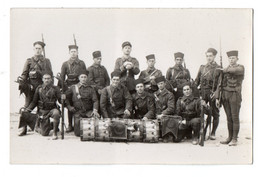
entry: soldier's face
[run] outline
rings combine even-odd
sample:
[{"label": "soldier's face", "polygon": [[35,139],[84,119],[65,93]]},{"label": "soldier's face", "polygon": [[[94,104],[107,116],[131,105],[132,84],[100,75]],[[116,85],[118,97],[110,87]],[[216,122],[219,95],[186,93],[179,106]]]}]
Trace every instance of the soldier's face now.
[{"label": "soldier's face", "polygon": [[163,90],[164,89],[166,84],[165,83],[164,81],[157,83],[158,88],[161,90]]},{"label": "soldier's face", "polygon": [[69,52],[70,57],[72,58],[76,58],[78,55],[78,50],[76,49],[71,49]]},{"label": "soldier's face", "polygon": [[208,52],[206,54],[207,62],[210,63],[214,61],[216,56],[214,55],[212,54],[214,53]]},{"label": "soldier's face", "polygon": [[81,83],[86,83],[87,81],[87,75],[83,74],[82,73],[79,77],[80,84]]},{"label": "soldier's face", "polygon": [[111,80],[111,82],[112,86],[117,87],[118,86],[120,81],[120,77],[114,76]]},{"label": "soldier's face", "polygon": [[126,47],[122,48],[123,53],[126,55],[130,55],[132,48],[129,46],[124,46]]},{"label": "soldier's face", "polygon": [[183,94],[186,96],[190,96],[192,92],[191,88],[189,87],[191,86],[184,86],[183,89]]},{"label": "soldier's face", "polygon": [[96,58],[93,59],[95,64],[100,65],[102,60],[102,58],[100,57]]},{"label": "soldier's face", "polygon": [[136,90],[138,94],[142,94],[144,91],[144,84],[141,83],[136,85]]},{"label": "soldier's face", "polygon": [[231,56],[228,58],[229,60],[230,65],[236,65],[238,60],[238,57],[236,56]]},{"label": "soldier's face", "polygon": [[175,63],[178,65],[182,65],[183,62],[183,58],[178,57],[175,59]]},{"label": "soldier's face", "polygon": [[42,79],[44,84],[47,85],[51,84],[52,80],[51,76],[47,74],[46,73],[43,77],[43,79]]},{"label": "soldier's face", "polygon": [[155,63],[155,59],[150,59],[148,60],[147,61],[148,67],[153,68],[156,62]]},{"label": "soldier's face", "polygon": [[41,55],[43,50],[42,46],[38,44],[37,43],[34,47],[34,51],[35,55]]}]

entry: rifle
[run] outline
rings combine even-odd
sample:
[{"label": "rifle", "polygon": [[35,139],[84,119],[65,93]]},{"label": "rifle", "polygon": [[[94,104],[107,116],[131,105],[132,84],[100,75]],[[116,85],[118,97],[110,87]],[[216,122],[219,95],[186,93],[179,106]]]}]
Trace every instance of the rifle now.
[{"label": "rifle", "polygon": [[[45,48],[43,46],[43,53],[44,59],[46,55],[45,54]],[[42,35],[41,33],[42,39],[43,44],[44,42],[43,33]]]},{"label": "rifle", "polygon": [[[204,132],[204,108],[202,104],[201,105],[201,110],[200,121],[201,125],[200,128],[200,133],[199,144],[200,146],[204,146],[204,137],[205,139]],[[202,100],[201,98],[200,100]]]},{"label": "rifle", "polygon": [[[220,106],[219,106],[220,108],[222,104],[221,101],[222,103],[222,98],[223,84],[222,85],[223,79],[223,72],[221,72],[220,75],[220,81],[219,85],[220,89],[219,98]],[[222,57],[221,42],[221,37],[220,40],[220,64],[222,70],[223,68]]]},{"label": "rifle", "polygon": [[76,37],[75,39],[75,34],[74,35],[73,33],[74,43],[77,47]]}]

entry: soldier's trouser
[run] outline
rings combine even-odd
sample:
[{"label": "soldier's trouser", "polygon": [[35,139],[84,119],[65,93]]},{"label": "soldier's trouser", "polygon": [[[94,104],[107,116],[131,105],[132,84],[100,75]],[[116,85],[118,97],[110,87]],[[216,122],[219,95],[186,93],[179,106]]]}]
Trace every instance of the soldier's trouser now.
[{"label": "soldier's trouser", "polygon": [[27,108],[30,104],[32,101],[35,91],[36,90],[32,90],[32,91],[28,93],[28,96],[25,96],[25,102],[24,107]]},{"label": "soldier's trouser", "polygon": [[222,99],[225,112],[226,114],[229,137],[227,138],[237,140],[238,135],[240,126],[239,113],[241,105],[242,98],[241,97],[241,93],[237,92],[235,92],[223,91],[222,95]]},{"label": "soldier's trouser", "polygon": [[[58,128],[60,120],[60,112],[59,110],[55,108],[56,109],[49,110],[51,111],[47,110],[41,110],[39,111],[40,115],[42,115],[44,118],[40,120],[40,132],[42,136],[48,136],[50,131],[51,131],[52,127],[50,121],[50,117],[53,118],[54,122],[53,120],[53,129],[55,133],[58,131]],[[48,116],[45,119],[45,117],[47,114]]]},{"label": "soldier's trouser", "polygon": [[75,113],[74,113],[73,117],[74,115],[74,132],[75,136],[80,136],[80,119],[83,118],[91,118],[92,116],[92,112],[94,111],[90,110],[85,112],[86,111],[80,111],[82,110],[78,111]]},{"label": "soldier's trouser", "polygon": [[182,130],[179,131],[180,135],[180,137],[183,137],[183,139],[186,132],[185,130],[189,130],[191,128],[193,131],[193,138],[199,139],[197,138],[199,138],[200,124],[200,118],[194,118],[192,119],[188,121],[187,120],[185,125],[181,125],[182,129]]}]

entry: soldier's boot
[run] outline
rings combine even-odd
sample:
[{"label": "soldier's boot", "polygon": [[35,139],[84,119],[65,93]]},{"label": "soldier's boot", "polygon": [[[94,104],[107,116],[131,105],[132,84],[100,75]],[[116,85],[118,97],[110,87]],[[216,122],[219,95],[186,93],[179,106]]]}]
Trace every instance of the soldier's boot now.
[{"label": "soldier's boot", "polygon": [[73,113],[69,111],[68,112],[68,122],[69,124],[67,130],[66,128],[66,133],[73,132],[74,130],[73,126],[72,125],[73,117]]},{"label": "soldier's boot", "polygon": [[222,141],[219,142],[222,144],[228,144],[232,141],[233,133],[233,129],[232,125],[228,125],[228,138],[226,140]]},{"label": "soldier's boot", "polygon": [[210,139],[211,140],[216,140],[216,135],[215,137],[216,130],[218,126],[219,122],[219,117],[215,117],[214,119],[213,117],[213,125],[211,134]]},{"label": "soldier's boot", "polygon": [[163,143],[168,143],[168,136],[169,138],[168,134],[164,136],[163,139]]},{"label": "soldier's boot", "polygon": [[25,127],[19,128],[18,132],[18,136],[23,136],[27,134],[27,126],[23,126]]},{"label": "soldier's boot", "polygon": [[192,143],[193,145],[197,145],[199,141],[198,138],[193,138]]},{"label": "soldier's boot", "polygon": [[58,138],[57,131],[58,133],[58,127],[59,123],[57,122],[53,122],[53,133],[52,140],[57,140]]},{"label": "soldier's boot", "polygon": [[193,145],[197,145],[199,142],[199,137],[198,139],[199,134],[198,131],[200,130],[194,130],[192,142]]},{"label": "soldier's boot", "polygon": [[237,142],[238,134],[239,130],[233,130],[233,136],[232,141],[227,145],[232,146],[237,146],[238,140]]}]

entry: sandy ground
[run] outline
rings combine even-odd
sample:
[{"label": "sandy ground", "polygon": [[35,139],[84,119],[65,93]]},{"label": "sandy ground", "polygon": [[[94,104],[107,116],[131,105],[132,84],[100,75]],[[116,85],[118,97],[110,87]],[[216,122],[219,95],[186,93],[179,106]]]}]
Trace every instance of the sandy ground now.
[{"label": "sandy ground", "polygon": [[186,141],[179,143],[140,143],[106,142],[81,142],[79,138],[74,136],[73,133],[65,134],[65,139],[63,140],[59,139],[55,141],[51,140],[51,136],[47,137],[43,137],[35,132],[29,132],[27,136],[21,137],[17,136],[17,131],[19,115],[15,113],[12,113],[10,121],[10,163],[15,164],[97,164],[179,164],[252,164],[252,127],[250,122],[241,122],[241,127],[239,135],[239,144],[235,147],[228,147],[230,146],[220,144],[219,141],[225,139],[227,135],[227,130],[225,118],[221,117],[220,125],[217,131],[217,140],[214,141],[210,140],[206,141],[204,147],[191,145],[191,141]]}]

